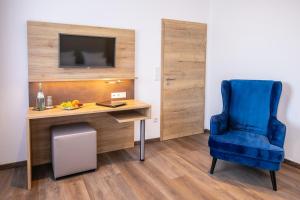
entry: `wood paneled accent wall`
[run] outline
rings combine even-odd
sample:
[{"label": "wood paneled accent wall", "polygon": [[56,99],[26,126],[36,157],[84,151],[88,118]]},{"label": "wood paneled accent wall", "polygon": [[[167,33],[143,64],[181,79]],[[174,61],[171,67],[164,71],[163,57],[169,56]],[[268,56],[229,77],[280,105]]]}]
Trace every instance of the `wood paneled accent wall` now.
[{"label": "wood paneled accent wall", "polygon": [[[28,37],[28,64],[29,86],[29,105],[34,107],[39,82],[43,82],[43,91],[46,96],[52,96],[54,105],[60,104],[63,101],[74,99],[79,99],[82,103],[93,102],[98,102],[110,100],[111,92],[127,92],[127,99],[134,99],[135,45],[135,31],[127,29],[106,28],[87,26],[28,21],[27,25]],[[118,123],[110,114],[104,113],[75,116],[70,116],[30,120],[30,140],[32,151],[32,164],[37,165],[51,162],[51,135],[50,130],[51,126],[56,125],[80,122],[89,122],[97,131],[97,152],[99,153],[134,147],[134,122]],[[115,68],[59,68],[59,33],[73,35],[89,36],[112,37],[116,38]],[[119,83],[112,83],[112,79],[122,81]]]},{"label": "wood paneled accent wall", "polygon": [[[106,28],[87,26],[63,24],[29,21],[27,24],[28,34],[29,82],[46,81],[75,80],[85,80],[109,78],[113,78],[134,79],[135,59],[135,31],[127,29]],[[116,53],[115,68],[59,68],[59,33],[75,35],[111,37],[116,37]]]},{"label": "wood paneled accent wall", "polygon": [[[134,99],[134,80],[122,80],[119,82],[106,80],[92,80],[90,81],[70,81],[48,82],[43,82],[43,91],[46,96],[52,96],[54,105],[57,105],[64,101],[78,99],[81,103],[99,102],[106,101],[111,99],[111,92],[126,92],[126,99]],[[29,84],[29,103],[30,107],[35,106],[36,97],[38,90],[38,82],[33,82]]]}]

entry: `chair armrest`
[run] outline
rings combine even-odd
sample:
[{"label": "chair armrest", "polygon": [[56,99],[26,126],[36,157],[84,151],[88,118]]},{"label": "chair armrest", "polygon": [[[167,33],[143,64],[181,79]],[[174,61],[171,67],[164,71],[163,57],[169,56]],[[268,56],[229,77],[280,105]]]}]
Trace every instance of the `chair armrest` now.
[{"label": "chair armrest", "polygon": [[269,127],[269,139],[271,144],[281,147],[283,147],[286,133],[286,126],[276,118],[274,117],[273,116],[270,120]]},{"label": "chair armrest", "polygon": [[212,116],[210,122],[210,133],[213,135],[221,134],[223,132],[227,130],[228,126],[228,117],[226,113],[225,115],[224,111],[222,114]]}]

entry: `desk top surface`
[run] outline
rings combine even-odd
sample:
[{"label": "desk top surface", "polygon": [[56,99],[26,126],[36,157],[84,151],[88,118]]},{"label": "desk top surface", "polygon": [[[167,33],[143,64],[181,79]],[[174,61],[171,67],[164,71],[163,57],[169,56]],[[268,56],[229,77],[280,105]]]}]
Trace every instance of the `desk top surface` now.
[{"label": "desk top surface", "polygon": [[41,111],[34,111],[32,107],[28,110],[27,118],[30,119],[39,119],[44,118],[59,117],[66,116],[81,115],[86,114],[101,113],[108,112],[121,111],[138,109],[149,108],[151,107],[151,105],[137,100],[121,100],[127,103],[126,104],[126,105],[114,108],[106,107],[102,106],[98,106],[94,103],[88,103],[84,104],[81,108],[74,110],[64,110],[60,107],[56,107],[52,109]]}]

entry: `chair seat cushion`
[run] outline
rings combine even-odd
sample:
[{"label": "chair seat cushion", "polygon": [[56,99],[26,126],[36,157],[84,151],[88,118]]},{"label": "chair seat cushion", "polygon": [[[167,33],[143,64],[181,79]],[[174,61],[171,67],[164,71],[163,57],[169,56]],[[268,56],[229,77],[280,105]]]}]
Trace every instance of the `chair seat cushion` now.
[{"label": "chair seat cushion", "polygon": [[265,136],[260,134],[256,134],[251,132],[237,131],[228,131],[221,134],[215,135],[210,135],[209,140],[209,145],[210,147],[228,154],[229,153],[236,154],[240,156],[243,156],[262,160],[274,162],[282,162],[284,158],[284,152],[283,148],[270,144],[269,139]]}]

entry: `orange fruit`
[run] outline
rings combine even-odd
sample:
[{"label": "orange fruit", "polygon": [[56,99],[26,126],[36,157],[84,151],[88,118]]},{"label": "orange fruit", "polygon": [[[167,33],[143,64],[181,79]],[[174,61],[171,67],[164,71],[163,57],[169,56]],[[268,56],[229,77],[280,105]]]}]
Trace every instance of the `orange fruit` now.
[{"label": "orange fruit", "polygon": [[80,100],[73,100],[72,102],[72,106],[75,107],[77,107],[80,102],[78,101]]}]

